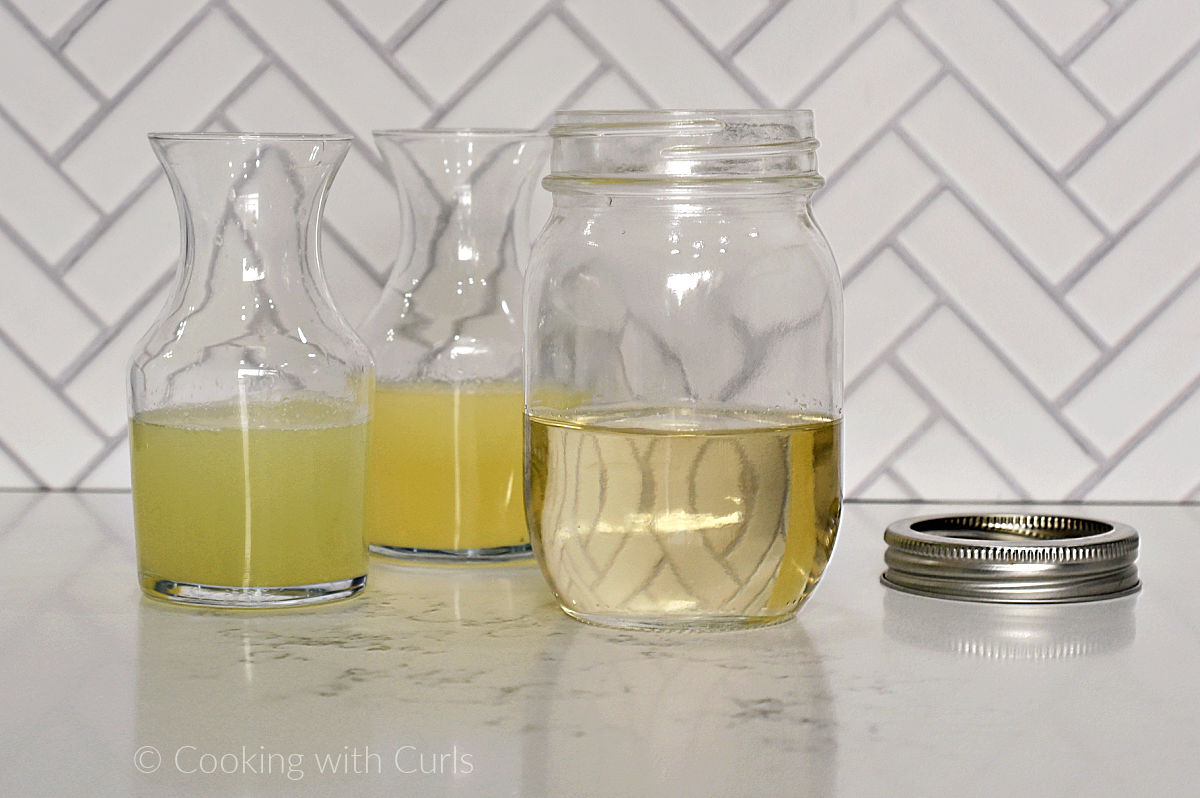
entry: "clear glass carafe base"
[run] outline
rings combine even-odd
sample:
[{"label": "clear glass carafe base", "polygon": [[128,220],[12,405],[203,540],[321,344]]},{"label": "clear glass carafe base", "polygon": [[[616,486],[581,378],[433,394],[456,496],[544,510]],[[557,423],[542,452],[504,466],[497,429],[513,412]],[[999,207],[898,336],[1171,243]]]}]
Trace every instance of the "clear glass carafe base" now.
[{"label": "clear glass carafe base", "polygon": [[290,586],[247,587],[191,584],[164,579],[142,573],[140,581],[143,592],[150,598],[181,604],[240,609],[256,609],[320,604],[349,598],[360,592],[366,585],[366,575],[317,584]]}]

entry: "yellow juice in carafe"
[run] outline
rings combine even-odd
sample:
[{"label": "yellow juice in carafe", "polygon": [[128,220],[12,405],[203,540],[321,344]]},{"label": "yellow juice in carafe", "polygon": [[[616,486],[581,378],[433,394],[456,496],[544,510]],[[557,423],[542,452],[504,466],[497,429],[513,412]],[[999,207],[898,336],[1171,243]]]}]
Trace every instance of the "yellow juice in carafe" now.
[{"label": "yellow juice in carafe", "polygon": [[363,540],[364,480],[368,423],[361,408],[314,399],[294,399],[277,402],[241,404],[234,402],[160,409],[138,414],[130,423],[132,480],[139,567],[143,585],[159,580],[209,586],[242,587],[274,587],[314,585],[361,577],[367,572]]},{"label": "yellow juice in carafe", "polygon": [[367,482],[367,542],[381,547],[432,551],[455,551],[512,547],[528,543],[523,504],[523,387],[517,382],[427,383],[378,383]]}]

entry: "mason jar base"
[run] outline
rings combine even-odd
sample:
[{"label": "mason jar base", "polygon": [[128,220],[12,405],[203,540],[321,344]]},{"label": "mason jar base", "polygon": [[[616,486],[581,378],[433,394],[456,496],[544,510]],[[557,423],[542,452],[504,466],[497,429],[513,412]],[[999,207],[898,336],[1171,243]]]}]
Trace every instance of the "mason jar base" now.
[{"label": "mason jar base", "polygon": [[206,585],[178,582],[143,574],[140,581],[143,592],[151,598],[182,604],[240,609],[256,609],[303,606],[330,602],[353,597],[365,587],[367,575],[324,583],[294,586],[251,587]]},{"label": "mason jar base", "polygon": [[776,616],[627,616],[584,613],[561,607],[567,615],[579,621],[592,625],[628,631],[691,632],[715,632],[759,628],[788,622],[796,616],[796,610]]},{"label": "mason jar base", "polygon": [[403,560],[415,563],[440,564],[503,562],[532,558],[532,550],[529,543],[519,545],[468,549],[428,549],[370,544],[369,551],[373,554],[393,559]]}]

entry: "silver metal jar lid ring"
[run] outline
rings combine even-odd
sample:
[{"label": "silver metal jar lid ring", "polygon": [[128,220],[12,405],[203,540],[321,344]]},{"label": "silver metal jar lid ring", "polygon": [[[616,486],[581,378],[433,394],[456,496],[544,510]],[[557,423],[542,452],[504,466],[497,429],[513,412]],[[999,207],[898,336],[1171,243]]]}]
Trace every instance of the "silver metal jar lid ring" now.
[{"label": "silver metal jar lid ring", "polygon": [[1141,588],[1135,564],[1139,545],[1137,532],[1128,525],[1092,519],[1052,515],[991,514],[980,515],[924,516],[894,522],[885,531],[887,569],[880,579],[886,585],[906,592],[935,597],[987,602],[1044,603],[1088,601],[1127,595]]}]

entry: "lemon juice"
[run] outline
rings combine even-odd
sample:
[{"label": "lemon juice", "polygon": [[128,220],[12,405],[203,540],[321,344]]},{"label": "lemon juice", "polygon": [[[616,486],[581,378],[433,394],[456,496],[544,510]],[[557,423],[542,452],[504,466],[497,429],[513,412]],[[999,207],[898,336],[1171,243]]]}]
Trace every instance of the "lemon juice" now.
[{"label": "lemon juice", "polygon": [[375,551],[396,555],[496,553],[527,548],[528,541],[523,504],[523,387],[517,382],[425,383],[378,383],[367,479],[367,539]]},{"label": "lemon juice", "polygon": [[130,425],[133,498],[142,588],[153,595],[181,585],[198,587],[197,596],[217,595],[223,589],[258,595],[262,589],[325,585],[346,580],[362,580],[367,568],[363,539],[364,483],[368,423],[362,408],[314,399],[301,398],[269,403],[221,403],[164,408],[136,414]]},{"label": "lemon juice", "polygon": [[713,627],[765,623],[789,618],[815,587],[831,554],[841,505],[840,421],[829,417],[746,412],[655,409],[640,412],[528,416],[530,446],[528,511],[533,547],[546,576],[565,611],[586,621],[624,625]]}]

